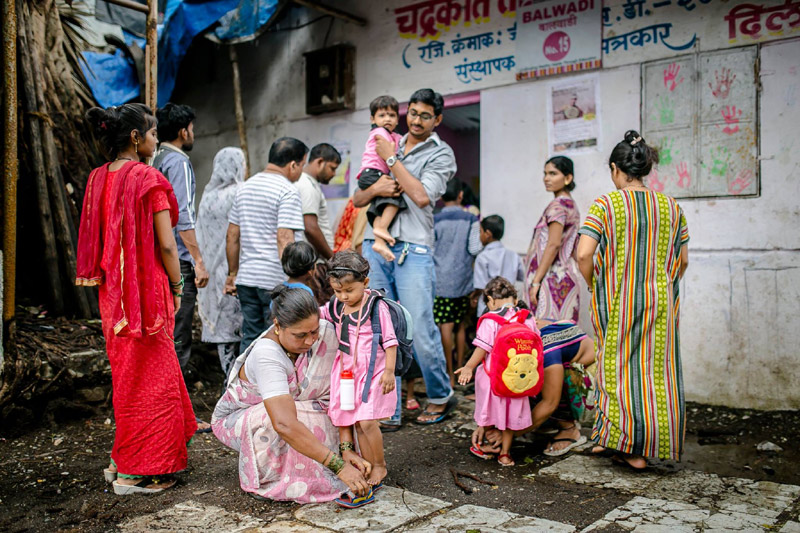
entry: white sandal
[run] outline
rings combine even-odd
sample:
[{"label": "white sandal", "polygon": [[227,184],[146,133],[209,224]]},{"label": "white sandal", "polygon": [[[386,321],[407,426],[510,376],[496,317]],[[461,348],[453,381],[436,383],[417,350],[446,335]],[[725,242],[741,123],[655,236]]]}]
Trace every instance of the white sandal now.
[{"label": "white sandal", "polygon": [[148,488],[148,485],[159,484],[157,477],[151,476],[147,476],[142,478],[136,483],[132,485],[122,484],[117,480],[113,481],[113,486],[115,494],[120,495],[128,495],[137,493],[152,494],[163,492],[165,490],[174,486],[176,482],[174,480],[167,486],[156,488]]},{"label": "white sandal", "polygon": [[117,478],[117,472],[115,471],[110,470],[109,468],[105,468],[103,471],[105,481],[108,483],[113,483]]},{"label": "white sandal", "polygon": [[[551,447],[543,451],[544,455],[552,457],[555,457],[563,455],[567,453],[574,448],[583,444],[587,441],[586,436],[582,435],[578,439],[564,438],[554,439],[551,441]],[[554,450],[552,447],[552,443],[556,442],[570,442],[570,444],[562,449]]]}]

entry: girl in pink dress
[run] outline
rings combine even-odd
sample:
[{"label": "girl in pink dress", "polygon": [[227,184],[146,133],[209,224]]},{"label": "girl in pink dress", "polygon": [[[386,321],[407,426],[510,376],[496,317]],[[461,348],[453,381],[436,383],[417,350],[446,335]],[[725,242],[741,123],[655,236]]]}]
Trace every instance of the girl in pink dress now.
[{"label": "girl in pink dress", "polygon": [[[379,488],[387,473],[382,436],[378,421],[393,416],[397,403],[397,392],[395,388],[395,369],[397,340],[387,304],[381,300],[377,301],[383,343],[379,346],[372,379],[368,383],[367,375],[372,349],[372,325],[367,304],[369,293],[368,284],[369,262],[354,251],[343,251],[335,254],[329,263],[328,277],[335,296],[333,303],[337,312],[332,317],[331,304],[321,307],[321,318],[331,321],[335,326],[340,345],[331,372],[331,400],[328,412],[332,423],[339,428],[355,427],[359,450],[363,458],[372,464],[372,471],[367,481],[375,489]],[[343,370],[352,372],[355,384],[355,409],[343,411],[340,400],[341,378]],[[369,389],[367,402],[361,399],[365,389]]]},{"label": "girl in pink dress", "polygon": [[[484,366],[491,365],[490,355],[497,333],[502,325],[492,320],[481,320],[473,344],[476,348],[466,365],[454,372],[459,376],[459,384],[466,385],[475,374],[475,393],[476,397],[474,419],[477,424],[485,430],[495,428],[502,431],[501,451],[497,461],[503,466],[513,466],[515,463],[509,454],[515,430],[528,429],[532,424],[531,409],[528,397],[512,398],[497,396],[491,390],[490,379]],[[517,301],[517,293],[512,283],[501,277],[495,277],[489,282],[484,290],[484,299],[490,312],[509,318],[518,312]],[[469,451],[482,459],[492,459],[493,455],[485,452],[478,447],[472,446]],[[534,316],[529,316],[524,323],[534,331],[538,332]]]}]

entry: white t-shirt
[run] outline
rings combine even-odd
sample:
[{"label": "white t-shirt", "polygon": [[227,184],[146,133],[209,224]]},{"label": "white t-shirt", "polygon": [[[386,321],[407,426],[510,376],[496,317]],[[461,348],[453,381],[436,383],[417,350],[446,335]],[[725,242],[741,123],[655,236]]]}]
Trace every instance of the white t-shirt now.
[{"label": "white t-shirt", "polygon": [[236,284],[271,290],[288,278],[283,271],[278,254],[277,235],[278,228],[295,230],[295,236],[304,229],[300,198],[297,189],[288,179],[281,175],[273,173],[258,173],[246,181],[238,189],[228,217],[229,222],[240,227],[240,264]]},{"label": "white t-shirt", "polygon": [[[328,206],[319,182],[308,174],[303,172],[300,178],[295,184],[300,195],[303,215],[312,214],[316,216],[322,233],[329,246],[333,248],[334,244],[334,240],[328,213]],[[304,234],[302,239],[307,240]]]},{"label": "white t-shirt", "polygon": [[290,394],[289,383],[289,378],[295,375],[295,369],[294,365],[281,346],[273,340],[266,338],[261,338],[250,352],[245,361],[244,366],[245,375],[248,381],[255,384],[258,388],[260,396],[265,400],[277,396]]}]

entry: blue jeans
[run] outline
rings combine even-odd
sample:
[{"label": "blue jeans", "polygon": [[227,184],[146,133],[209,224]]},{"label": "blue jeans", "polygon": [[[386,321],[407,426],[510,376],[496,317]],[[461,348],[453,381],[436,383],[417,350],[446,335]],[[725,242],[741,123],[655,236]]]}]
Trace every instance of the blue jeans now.
[{"label": "blue jeans", "polygon": [[[410,313],[414,322],[413,336],[414,356],[421,369],[429,402],[438,405],[445,404],[453,394],[448,374],[440,333],[434,322],[433,311],[435,273],[432,248],[412,243],[403,265],[398,265],[405,242],[398,241],[391,249],[397,259],[389,263],[378,254],[372,250],[373,240],[364,240],[361,251],[370,264],[370,287],[385,290],[388,297],[399,301]],[[400,422],[401,406],[401,394],[398,393],[397,411],[390,421],[396,423]],[[399,392],[400,382],[398,377],[397,384]]]},{"label": "blue jeans", "polygon": [[244,352],[249,345],[271,325],[271,312],[270,308],[271,298],[271,291],[261,288],[242,285],[236,285],[237,294],[240,302],[243,319],[242,330],[242,339],[240,345],[240,353]]}]

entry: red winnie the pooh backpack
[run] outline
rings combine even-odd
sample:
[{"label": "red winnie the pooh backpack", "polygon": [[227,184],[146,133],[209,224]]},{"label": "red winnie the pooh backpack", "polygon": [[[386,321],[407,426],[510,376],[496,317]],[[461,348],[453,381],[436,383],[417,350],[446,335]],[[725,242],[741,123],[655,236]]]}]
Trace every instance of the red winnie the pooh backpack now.
[{"label": "red winnie the pooh backpack", "polygon": [[494,313],[486,313],[479,319],[478,328],[483,320],[492,320],[501,325],[496,335],[490,357],[490,366],[486,370],[490,379],[491,389],[494,394],[501,397],[517,398],[537,395],[542,388],[544,365],[542,337],[524,323],[529,315],[529,310],[521,310],[508,319]]}]

